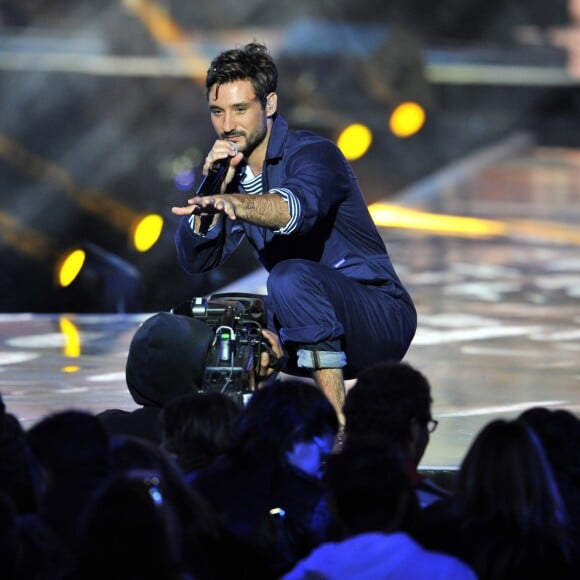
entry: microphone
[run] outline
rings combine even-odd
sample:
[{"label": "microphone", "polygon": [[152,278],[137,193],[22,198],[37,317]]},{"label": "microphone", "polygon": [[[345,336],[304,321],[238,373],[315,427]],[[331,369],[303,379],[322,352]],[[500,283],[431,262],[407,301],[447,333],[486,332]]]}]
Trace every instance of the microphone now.
[{"label": "microphone", "polygon": [[[213,163],[209,170],[207,175],[205,175],[196,192],[196,196],[211,195],[219,192],[220,186],[224,179],[229,167],[230,158],[229,156]],[[236,143],[232,142],[236,155],[238,151]]]},{"label": "microphone", "polygon": [[196,192],[196,196],[211,195],[217,193],[224,179],[229,167],[229,157],[218,160],[214,163],[213,163],[207,175],[205,175]]},{"label": "microphone", "polygon": [[[228,156],[213,163],[208,172],[202,180],[196,192],[196,196],[212,195],[219,192],[220,187],[224,179],[229,168],[230,157]],[[215,213],[211,213],[199,216],[199,234],[203,235],[207,234]]]}]

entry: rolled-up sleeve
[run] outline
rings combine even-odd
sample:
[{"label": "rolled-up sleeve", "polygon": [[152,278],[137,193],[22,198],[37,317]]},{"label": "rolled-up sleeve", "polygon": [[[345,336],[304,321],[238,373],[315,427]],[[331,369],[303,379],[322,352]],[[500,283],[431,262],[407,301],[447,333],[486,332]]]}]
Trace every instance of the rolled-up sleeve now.
[{"label": "rolled-up sleeve", "polygon": [[269,191],[269,193],[278,194],[286,201],[290,215],[290,219],[285,226],[275,231],[276,234],[287,235],[292,234],[297,228],[300,222],[301,212],[301,205],[298,199],[291,190],[284,188],[276,188]]}]

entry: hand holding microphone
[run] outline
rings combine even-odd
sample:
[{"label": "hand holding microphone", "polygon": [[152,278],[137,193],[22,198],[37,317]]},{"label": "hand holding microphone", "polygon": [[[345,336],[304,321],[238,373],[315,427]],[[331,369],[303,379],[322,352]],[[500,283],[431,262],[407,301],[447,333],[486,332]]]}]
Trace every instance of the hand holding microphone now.
[{"label": "hand holding microphone", "polygon": [[[212,163],[207,173],[202,180],[196,192],[196,196],[211,195],[219,193],[220,187],[225,177],[230,164],[230,157],[235,156],[238,152],[237,145],[233,142],[229,142],[234,151],[227,157],[218,160]],[[211,157],[212,153],[210,151],[210,156],[208,156],[208,161],[212,161]]]},{"label": "hand holding microphone", "polygon": [[213,148],[204,162],[204,170],[208,172],[204,176],[194,196],[188,200],[188,205],[184,207],[172,207],[172,213],[179,216],[187,216],[194,215],[199,216],[196,225],[196,232],[205,235],[210,227],[216,213],[223,211],[220,207],[214,208],[212,199],[206,199],[210,196],[221,196],[221,190],[222,184],[227,175],[231,160],[237,155],[240,159],[236,159],[234,165],[238,164],[242,156],[238,155],[238,151],[236,143],[224,140],[215,142],[214,146],[218,155],[226,153],[227,157],[221,157],[214,161],[214,156]]},{"label": "hand holding microphone", "polygon": [[[214,195],[220,192],[221,185],[226,175],[230,165],[230,157],[234,156],[238,153],[237,144],[230,142],[233,149],[233,155],[220,159],[212,163],[207,173],[202,180],[196,192],[196,196]],[[213,210],[204,215],[200,215],[198,233],[202,235],[206,235],[217,211]],[[207,161],[211,161],[211,151]]]}]

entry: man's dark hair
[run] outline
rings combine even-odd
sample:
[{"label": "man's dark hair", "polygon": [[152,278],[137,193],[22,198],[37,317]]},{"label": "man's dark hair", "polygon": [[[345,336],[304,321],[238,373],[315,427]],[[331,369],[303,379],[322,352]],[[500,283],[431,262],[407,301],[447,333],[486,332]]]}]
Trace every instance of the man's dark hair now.
[{"label": "man's dark hair", "polygon": [[234,427],[242,409],[233,399],[224,393],[216,391],[192,392],[176,398],[169,401],[162,412],[163,442],[165,449],[175,455],[178,464],[182,470],[186,472],[204,467],[212,463],[215,459],[226,451],[229,447]]},{"label": "man's dark hair", "polygon": [[44,417],[36,424],[29,429],[26,436],[27,445],[35,462],[49,472],[55,481],[59,481],[61,477],[67,479],[72,475],[90,474],[101,475],[108,472],[110,464],[109,439],[100,421],[92,414],[84,411],[74,410],[66,410],[53,413]]},{"label": "man's dark hair", "polygon": [[335,410],[320,389],[308,383],[292,379],[264,387],[256,391],[243,411],[235,429],[230,452],[232,457],[245,463],[279,464],[284,452],[292,448],[293,444],[329,433],[335,434],[338,428],[338,420]]},{"label": "man's dark hair", "polygon": [[209,92],[212,86],[229,83],[240,80],[250,80],[254,89],[257,98],[265,108],[267,96],[277,88],[278,71],[274,61],[264,43],[252,42],[241,48],[227,50],[218,55],[211,63],[207,72],[206,83],[206,96],[209,97]]},{"label": "man's dark hair", "polygon": [[363,370],[358,376],[355,384],[348,392],[344,406],[345,430],[348,435],[378,435],[395,444],[405,443],[411,440],[411,421],[414,417],[418,422],[426,424],[431,418],[431,405],[432,401],[429,382],[423,374],[408,364],[400,362],[383,362]]}]

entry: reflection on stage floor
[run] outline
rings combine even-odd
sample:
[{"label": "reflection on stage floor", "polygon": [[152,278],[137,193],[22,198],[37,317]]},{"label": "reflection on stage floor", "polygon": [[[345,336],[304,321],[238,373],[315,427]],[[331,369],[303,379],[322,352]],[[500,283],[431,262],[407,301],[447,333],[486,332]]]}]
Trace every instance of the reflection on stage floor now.
[{"label": "reflection on stage floor", "polygon": [[[415,299],[419,314],[419,328],[406,360],[424,372],[433,387],[434,417],[440,421],[423,461],[423,468],[456,468],[478,429],[495,417],[513,417],[530,406],[542,405],[580,412],[580,151],[530,147],[465,165],[466,172],[455,168],[404,192],[385,206],[371,206],[374,215],[383,217],[380,228],[398,270]],[[139,323],[151,313],[135,315],[0,315],[0,390],[8,410],[18,416],[26,428],[48,412],[75,407],[94,412],[113,407],[129,409],[134,406],[124,384],[124,364],[129,342]],[[263,292],[264,275],[260,273],[233,285],[237,291]]]}]

